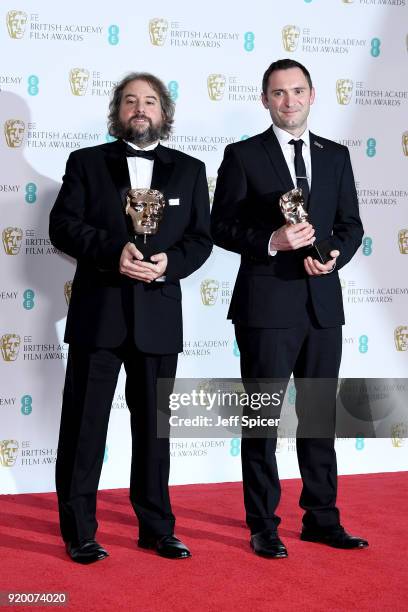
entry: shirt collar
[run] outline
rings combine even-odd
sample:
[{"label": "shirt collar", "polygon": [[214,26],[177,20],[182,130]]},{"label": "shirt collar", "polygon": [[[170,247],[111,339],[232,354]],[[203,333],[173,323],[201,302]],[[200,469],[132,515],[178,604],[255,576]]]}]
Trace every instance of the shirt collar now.
[{"label": "shirt collar", "polygon": [[158,146],[159,142],[160,141],[157,141],[154,143],[143,148],[140,147],[132,143],[125,140],[124,142],[128,145],[136,150],[150,151],[155,149]]},{"label": "shirt collar", "polygon": [[276,136],[281,147],[287,146],[291,139],[297,140],[302,139],[305,147],[310,147],[310,133],[307,127],[304,132],[298,137],[294,137],[293,135],[286,131],[280,128],[275,125],[272,126],[275,136]]}]

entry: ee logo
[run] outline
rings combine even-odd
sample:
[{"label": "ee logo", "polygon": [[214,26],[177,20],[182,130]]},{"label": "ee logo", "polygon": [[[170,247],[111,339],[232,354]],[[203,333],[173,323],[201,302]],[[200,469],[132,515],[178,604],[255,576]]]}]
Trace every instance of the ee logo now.
[{"label": "ee logo", "polygon": [[23,306],[26,310],[30,310],[35,307],[33,306],[35,305],[34,300],[35,292],[31,289],[26,289],[23,294]]},{"label": "ee logo", "polygon": [[117,45],[119,42],[119,28],[118,26],[113,24],[109,26],[108,31],[108,41],[110,45]]},{"label": "ee logo", "polygon": [[376,58],[377,57],[379,56],[381,52],[380,50],[381,42],[379,38],[373,38],[371,41],[371,50],[370,52],[372,56]]},{"label": "ee logo", "polygon": [[168,84],[168,89],[172,100],[175,101],[178,99],[179,95],[179,85],[177,81],[170,81]]},{"label": "ee logo", "polygon": [[371,237],[365,236],[362,242],[362,250],[364,255],[369,257],[372,253],[373,248],[372,250],[373,241]]},{"label": "ee logo", "polygon": [[359,339],[359,352],[363,354],[367,353],[368,351],[368,336],[366,335],[361,335]]},{"label": "ee logo", "polygon": [[32,397],[29,395],[23,395],[21,399],[21,413],[26,416],[31,414],[32,410]]},{"label": "ee logo", "polygon": [[361,451],[364,450],[365,443],[364,442],[364,436],[361,434],[357,434],[356,439],[355,447],[357,451]]},{"label": "ee logo", "polygon": [[250,52],[254,50],[254,42],[255,36],[253,32],[246,32],[244,35],[244,47],[245,51]]},{"label": "ee logo", "polygon": [[37,198],[37,187],[35,183],[30,182],[26,184],[25,189],[25,200],[27,203],[32,204],[36,202]]},{"label": "ee logo", "polygon": [[366,153],[369,158],[374,157],[376,154],[376,139],[372,138],[370,138],[367,140],[367,144]]},{"label": "ee logo", "polygon": [[38,85],[39,83],[39,78],[35,75],[30,75],[27,80],[28,84],[28,88],[27,90],[29,95],[33,96],[38,95],[39,91]]},{"label": "ee logo", "polygon": [[236,457],[240,455],[241,440],[238,438],[234,438],[231,440],[230,447],[230,455],[234,457]]}]

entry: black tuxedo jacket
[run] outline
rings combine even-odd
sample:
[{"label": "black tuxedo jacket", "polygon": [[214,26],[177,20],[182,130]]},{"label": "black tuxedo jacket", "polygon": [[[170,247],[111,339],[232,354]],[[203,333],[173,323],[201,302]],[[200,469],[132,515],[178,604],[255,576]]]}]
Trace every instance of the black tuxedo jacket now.
[{"label": "black tuxedo jacket", "polygon": [[357,197],[348,148],[310,133],[312,181],[309,203],[309,221],[313,224],[317,241],[329,239],[332,248],[340,251],[335,272],[317,277],[309,277],[304,270],[303,262],[305,254],[298,251],[280,251],[274,256],[268,255],[268,246],[271,233],[286,223],[279,207],[279,199],[282,194],[294,188],[290,173],[278,141],[271,127],[264,133],[226,147],[223,161],[219,170],[212,212],[212,234],[216,245],[241,255],[241,263],[232,298],[229,314],[234,323],[256,327],[292,327],[304,320],[306,302],[311,303],[319,324],[324,328],[344,324],[341,288],[337,271],[351,259],[361,243],[363,230],[359,214]]},{"label": "black tuxedo jacket", "polygon": [[[180,279],[186,277],[200,267],[210,254],[212,246],[209,230],[209,200],[204,163],[183,153],[158,145],[154,164],[151,188],[160,190],[165,195],[166,205],[158,233],[147,238],[147,245],[143,245],[143,238],[139,237],[135,244],[148,259],[152,253],[166,252],[168,259],[165,282],[153,282],[149,284],[132,280],[119,273],[119,261],[121,253],[131,234],[124,212],[125,193],[131,187],[123,140],[74,151],[68,160],[62,186],[50,215],[50,239],[56,247],[77,260],[77,267],[73,283],[64,341],[102,347],[116,347],[123,342],[129,331],[133,331],[136,347],[147,353],[164,354],[182,351],[182,320]],[[168,205],[168,199],[173,199],[173,205]]]}]

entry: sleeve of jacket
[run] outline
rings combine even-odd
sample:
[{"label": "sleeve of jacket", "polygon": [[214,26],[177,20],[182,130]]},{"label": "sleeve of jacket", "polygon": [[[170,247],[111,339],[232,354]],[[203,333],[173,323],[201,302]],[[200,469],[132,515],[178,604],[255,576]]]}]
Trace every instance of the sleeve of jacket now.
[{"label": "sleeve of jacket", "polygon": [[208,187],[205,169],[205,165],[200,162],[192,195],[192,201],[190,221],[184,232],[182,239],[166,250],[168,261],[166,272],[166,280],[171,281],[178,280],[187,277],[200,267],[210,255],[212,248],[212,241],[210,231],[210,211]]},{"label": "sleeve of jacket", "polygon": [[243,163],[234,147],[228,145],[225,150],[223,160],[219,169],[211,217],[211,227],[214,243],[225,249],[239,254],[251,256],[261,259],[268,259],[268,246],[271,233],[270,229],[255,225],[255,217],[251,212],[251,206],[248,200],[248,190],[247,177]]},{"label": "sleeve of jacket", "polygon": [[364,232],[359,212],[358,200],[349,152],[345,147],[344,163],[340,171],[337,209],[333,229],[333,234],[330,240],[332,248],[340,251],[340,255],[337,260],[336,265],[338,270],[349,262],[359,247],[361,243]]},{"label": "sleeve of jacket", "polygon": [[69,156],[61,188],[50,214],[49,234],[52,244],[63,252],[78,260],[87,260],[102,269],[117,269],[121,253],[126,241],[120,236],[116,236],[104,229],[95,227],[87,222],[87,208],[90,199],[86,170],[80,157],[74,152]]}]

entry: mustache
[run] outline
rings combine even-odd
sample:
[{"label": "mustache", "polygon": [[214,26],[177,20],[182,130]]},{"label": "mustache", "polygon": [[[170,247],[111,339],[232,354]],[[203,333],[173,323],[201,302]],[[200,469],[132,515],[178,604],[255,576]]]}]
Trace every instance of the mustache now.
[{"label": "mustache", "polygon": [[129,122],[133,120],[134,119],[143,119],[149,122],[150,125],[152,123],[150,118],[148,118],[145,114],[141,113],[137,113],[130,117]]}]

